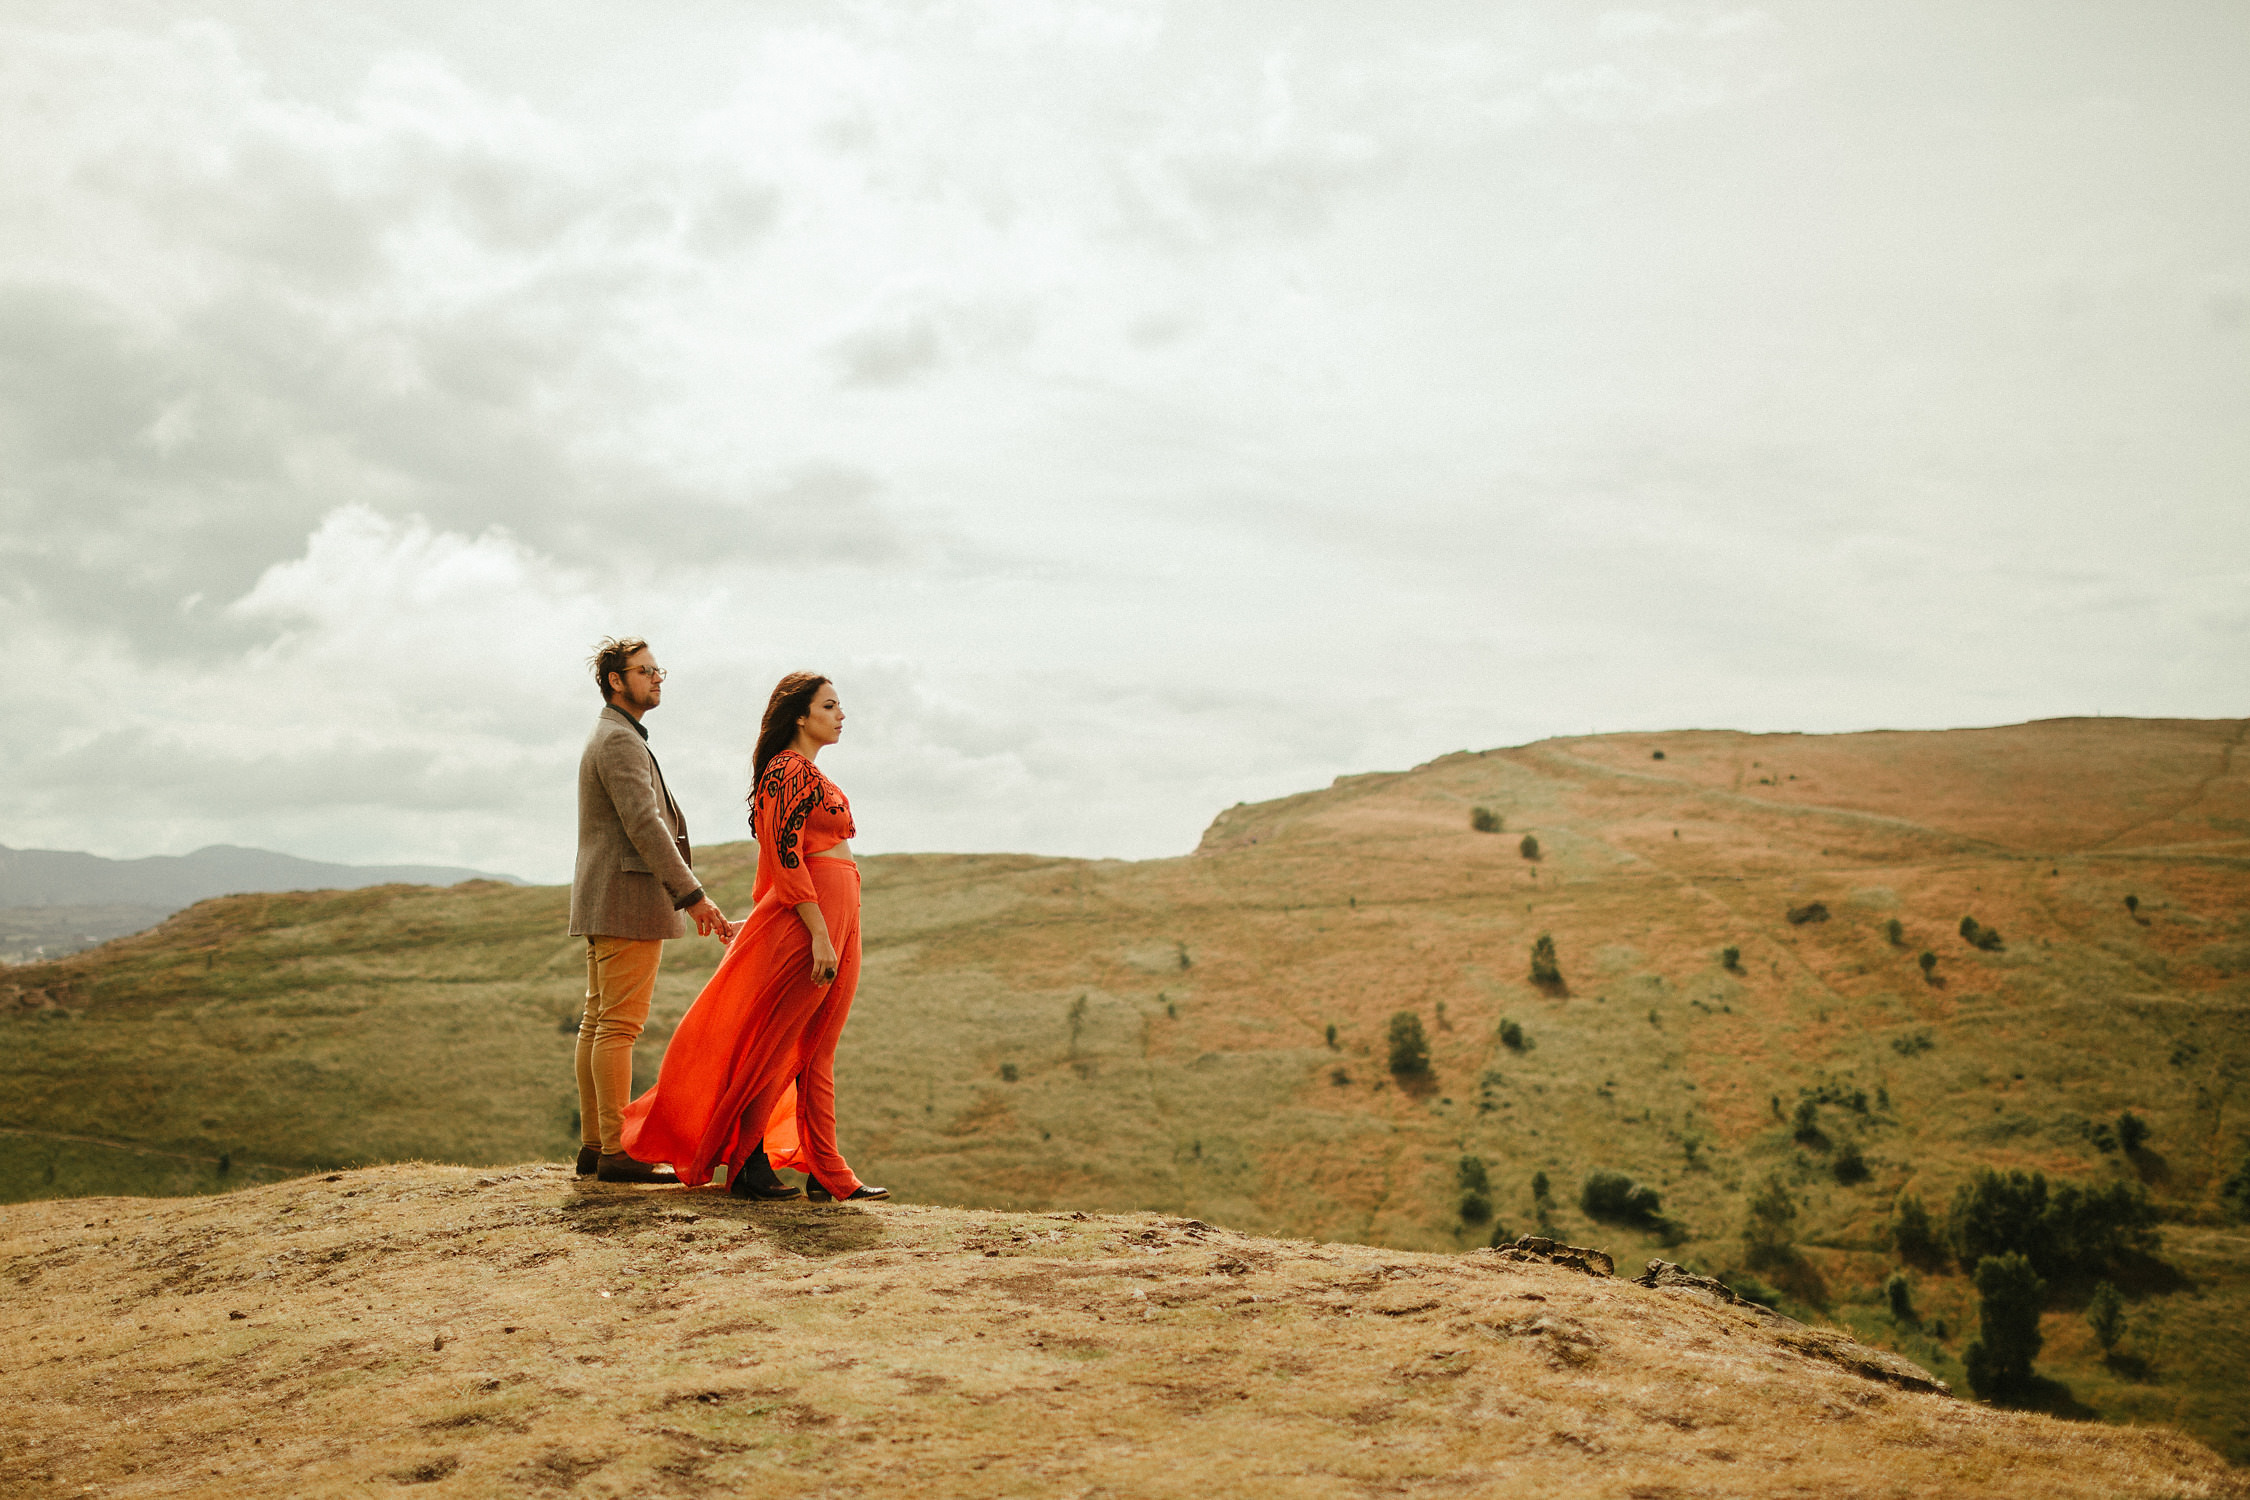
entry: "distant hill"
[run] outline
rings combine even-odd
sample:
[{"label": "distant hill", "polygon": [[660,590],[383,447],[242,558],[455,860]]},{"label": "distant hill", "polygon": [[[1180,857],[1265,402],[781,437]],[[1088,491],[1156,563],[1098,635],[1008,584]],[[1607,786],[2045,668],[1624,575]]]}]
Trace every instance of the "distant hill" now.
[{"label": "distant hill", "polygon": [[148,928],[174,912],[208,898],[239,893],[358,888],[389,884],[450,886],[465,880],[486,879],[521,885],[515,877],[443,865],[361,866],[314,861],[264,850],[225,845],[208,846],[187,855],[115,860],[81,852],[0,847],[0,960],[16,962],[64,954]]},{"label": "distant hill", "polygon": [[[2250,1151],[2250,723],[2093,719],[1969,731],[1805,736],[1695,731],[1574,738],[1455,756],[1222,813],[1191,856],[1136,862],[931,854],[864,858],[866,967],[838,1068],[844,1146],[858,1169],[910,1200],[1022,1211],[1163,1211],[1255,1233],[1454,1251],[1528,1229],[1721,1273],[1961,1384],[1977,1294],[1949,1257],[1902,1261],[1889,1232],[1902,1193],[1938,1215],[1976,1169],[2039,1170],[2055,1182],[2147,1193],[2162,1221],[2156,1257],[2116,1267],[2128,1331],[2106,1356],[2084,1320],[2091,1279],[2057,1277],[2042,1324],[2049,1410],[2182,1425],[2240,1462],[2250,1459],[2249,1342],[2250,1238],[2226,1185]],[[223,897],[98,952],[0,973],[0,1197],[210,1189],[364,1161],[508,1162],[567,1153],[576,1141],[570,1060],[584,949],[565,935],[566,890],[491,885]],[[636,1068],[645,1078],[718,955],[715,943],[672,944]],[[752,847],[698,850],[704,884],[732,912],[748,902]],[[1393,1073],[1390,1025],[1404,1011],[1424,1034],[1428,1071]],[[1584,1186],[1618,1172],[1661,1199],[1627,1214]],[[1751,1245],[1752,1203],[1777,1213],[1787,1245]],[[1531,952],[1547,937],[1557,973],[1535,981]],[[1911,1310],[1884,1293],[1900,1272]]]}]

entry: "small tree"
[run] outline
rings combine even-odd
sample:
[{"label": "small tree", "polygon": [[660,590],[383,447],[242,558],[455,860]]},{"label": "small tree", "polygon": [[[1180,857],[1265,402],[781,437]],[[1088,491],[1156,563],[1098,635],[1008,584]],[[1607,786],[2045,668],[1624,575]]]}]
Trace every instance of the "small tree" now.
[{"label": "small tree", "polygon": [[1894,1202],[1891,1230],[1892,1245],[1903,1259],[1927,1266],[1937,1264],[1943,1260],[1944,1249],[1927,1209],[1917,1195],[1901,1194]]},{"label": "small tree", "polygon": [[1891,1315],[1897,1322],[1910,1324],[1918,1321],[1912,1304],[1910,1285],[1904,1272],[1891,1273],[1884,1286],[1885,1299]]},{"label": "small tree", "polygon": [[1532,946],[1530,974],[1534,983],[1547,986],[1561,985],[1563,976],[1560,971],[1554,942],[1550,934],[1542,933]]},{"label": "small tree", "polygon": [[1926,950],[1919,955],[1918,964],[1927,981],[1934,980],[1934,971],[1938,962],[1937,956],[1934,952]]},{"label": "small tree", "polygon": [[2222,1184],[2221,1201],[2238,1222],[2250,1222],[2250,1152],[2246,1152],[2237,1168]]},{"label": "small tree", "polygon": [[1612,1172],[1596,1172],[1585,1179],[1579,1206],[1590,1218],[1648,1228],[1657,1227],[1661,1220],[1661,1200],[1655,1190],[1635,1182],[1624,1174]]},{"label": "small tree", "polygon": [[1503,817],[1488,808],[1480,806],[1472,810],[1470,819],[1472,830],[1482,833],[1498,833],[1504,830],[1504,821]]},{"label": "small tree", "polygon": [[1722,948],[1720,955],[1723,969],[1736,972],[1740,972],[1740,948],[1735,945],[1729,945]]},{"label": "small tree", "polygon": [[2136,894],[2127,894],[2123,899],[2129,914],[2137,916],[2139,900]]},{"label": "small tree", "polygon": [[1388,1050],[1390,1071],[1402,1078],[1426,1076],[1430,1070],[1430,1057],[1426,1035],[1418,1016],[1412,1011],[1403,1010],[1394,1014],[1388,1025]]},{"label": "small tree", "polygon": [[1472,1155],[1462,1155],[1457,1166],[1457,1184],[1462,1194],[1459,1203],[1460,1218],[1467,1224],[1481,1224],[1491,1217],[1490,1182],[1486,1164],[1482,1158]]},{"label": "small tree", "polygon": [[1511,1019],[1502,1019],[1498,1029],[1499,1038],[1503,1045],[1509,1049],[1520,1053],[1525,1049],[1526,1043],[1524,1032],[1519,1023]]},{"label": "small tree", "polygon": [[1777,1173],[1770,1176],[1748,1202],[1743,1234],[1748,1258],[1753,1264],[1771,1264],[1788,1260],[1792,1255],[1797,1206],[1786,1184]]},{"label": "small tree", "polygon": [[1985,951],[1997,951],[2004,946],[2001,936],[1996,930],[1978,923],[1974,917],[1965,915],[1960,924],[1960,935],[1973,946]]},{"label": "small tree", "polygon": [[1825,1139],[1819,1126],[1817,1101],[1809,1097],[1799,1099],[1792,1120],[1792,1133],[1795,1139],[1808,1145],[1825,1144]]},{"label": "small tree", "polygon": [[1970,1344],[1963,1361],[1973,1390],[1980,1399],[1995,1401],[2020,1397],[2030,1385],[2032,1364],[2043,1345],[2038,1321],[2047,1287],[2024,1256],[2013,1253],[1979,1259],[1972,1277],[1979,1295],[1980,1339]]},{"label": "small tree", "polygon": [[2150,1128],[2144,1120],[2131,1110],[2125,1110],[2118,1118],[2116,1125],[2117,1140],[2125,1152],[2130,1153],[2138,1151],[2150,1137]]},{"label": "small tree", "polygon": [[1329,1050],[1338,1050],[1338,1028],[1334,1023],[1330,1023],[1326,1026],[1325,1035],[1325,1043]]},{"label": "small tree", "polygon": [[1902,922],[1895,917],[1887,921],[1885,929],[1887,940],[1894,947],[1903,946],[1904,931]]},{"label": "small tree", "polygon": [[2086,1321],[2107,1358],[2126,1330],[2123,1301],[2112,1283],[2105,1279],[2098,1283],[2090,1297],[2085,1312]]},{"label": "small tree", "polygon": [[1522,858],[1536,862],[1540,857],[1540,843],[1533,834],[1526,832],[1519,844],[1519,852]]},{"label": "small tree", "polygon": [[1551,1202],[1551,1184],[1547,1173],[1543,1169],[1535,1172],[1531,1180],[1531,1192],[1536,1203],[1545,1204]]},{"label": "small tree", "polygon": [[1850,1186],[1866,1180],[1871,1174],[1860,1148],[1856,1142],[1847,1140],[1837,1150],[1831,1164],[1833,1178],[1841,1185]]}]

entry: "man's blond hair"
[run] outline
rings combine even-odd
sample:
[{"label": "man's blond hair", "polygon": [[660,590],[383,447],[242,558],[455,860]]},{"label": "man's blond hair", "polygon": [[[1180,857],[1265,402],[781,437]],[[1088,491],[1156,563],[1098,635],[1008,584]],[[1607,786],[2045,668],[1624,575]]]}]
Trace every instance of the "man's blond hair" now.
[{"label": "man's blond hair", "polygon": [[605,703],[610,701],[619,690],[609,685],[610,674],[615,673],[623,681],[627,663],[632,656],[649,648],[646,640],[636,637],[609,637],[599,643],[589,661],[598,688]]}]

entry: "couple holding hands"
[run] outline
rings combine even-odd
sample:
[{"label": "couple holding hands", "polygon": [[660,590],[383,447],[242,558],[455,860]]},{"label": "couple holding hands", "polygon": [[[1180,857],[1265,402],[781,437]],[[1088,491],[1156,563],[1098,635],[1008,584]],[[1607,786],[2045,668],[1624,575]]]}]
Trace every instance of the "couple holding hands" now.
[{"label": "couple holding hands", "polygon": [[[813,1199],[869,1201],[889,1194],[859,1182],[836,1147],[833,1056],[855,989],[860,957],[858,872],[847,843],[854,831],[848,800],[815,766],[820,750],[839,740],[845,716],[832,683],[813,673],[791,673],[774,688],[764,713],[753,759],[749,819],[759,850],[752,911],[731,924],[693,875],[685,821],[665,786],[642,719],[660,703],[664,674],[644,640],[604,639],[590,662],[605,704],[582,757],[579,776],[579,831],[569,931],[587,942],[587,985],[575,1056],[583,1139],[576,1170],[605,1182],[704,1185],[723,1167],[733,1196],[779,1201],[802,1196],[775,1168],[802,1171]],[[647,1019],[664,941],[685,935],[683,915],[727,944],[726,954],[670,1039],[655,1087],[631,1100],[632,1049]]]}]

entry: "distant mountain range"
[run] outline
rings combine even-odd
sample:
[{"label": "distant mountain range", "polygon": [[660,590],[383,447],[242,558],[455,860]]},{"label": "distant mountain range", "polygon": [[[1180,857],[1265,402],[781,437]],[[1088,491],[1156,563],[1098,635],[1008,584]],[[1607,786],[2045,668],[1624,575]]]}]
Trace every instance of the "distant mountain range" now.
[{"label": "distant mountain range", "polygon": [[384,884],[453,885],[472,878],[524,884],[518,877],[457,867],[418,865],[380,866],[319,862],[259,849],[215,844],[186,855],[117,860],[75,851],[19,850],[0,845],[0,964],[56,957],[151,927],[173,913],[210,897],[240,893],[359,888]]},{"label": "distant mountain range", "polygon": [[353,889],[384,884],[452,885],[473,878],[525,884],[516,877],[457,867],[422,865],[355,865],[313,861],[271,851],[217,844],[184,855],[115,860],[82,852],[12,849],[0,844],[0,909],[123,904],[177,910],[214,895],[318,889]]}]

